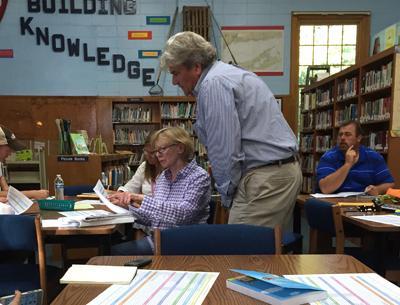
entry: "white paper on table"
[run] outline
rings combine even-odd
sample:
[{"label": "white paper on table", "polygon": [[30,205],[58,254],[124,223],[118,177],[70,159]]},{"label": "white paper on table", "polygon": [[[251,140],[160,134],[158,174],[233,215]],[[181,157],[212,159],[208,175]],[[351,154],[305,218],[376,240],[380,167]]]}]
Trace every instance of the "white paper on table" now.
[{"label": "white paper on table", "polygon": [[61,284],[75,283],[80,284],[113,284],[128,285],[132,281],[135,276],[137,271],[137,267],[131,266],[132,267],[122,266],[94,265],[72,265],[60,280]]},{"label": "white paper on table", "polygon": [[203,272],[181,271],[159,270],[138,269],[135,277],[129,285],[112,285],[86,305],[95,305],[99,304],[106,305],[120,304],[122,298],[124,304],[161,304],[161,300],[163,304],[184,304],[201,305],[212,287],[219,274],[216,272]]},{"label": "white paper on table", "polygon": [[400,216],[395,215],[391,214],[387,214],[389,215],[377,215],[357,216],[352,216],[350,217],[356,218],[362,220],[370,221],[379,223],[391,225],[396,226],[400,226]]},{"label": "white paper on table", "polygon": [[327,291],[329,298],[324,301],[314,302],[310,303],[310,305],[353,304],[371,304],[376,305],[399,304],[400,296],[400,288],[382,277],[375,273],[350,273],[348,274],[319,274],[297,275],[283,275],[285,277],[298,282],[318,287]]},{"label": "white paper on table", "polygon": [[355,196],[361,195],[365,195],[365,193],[363,192],[339,192],[341,193],[330,194],[326,194],[320,193],[310,194],[312,197],[317,198],[343,198]]},{"label": "white paper on table", "polygon": [[11,186],[9,186],[7,197],[8,203],[12,208],[15,212],[18,215],[23,213],[29,209],[32,205],[34,201],[31,200],[21,192],[19,191],[15,188]]},{"label": "white paper on table", "polygon": [[108,194],[107,193],[105,189],[100,180],[98,180],[93,190],[98,195],[100,199],[109,209],[118,214],[127,214],[129,213],[128,210],[127,210],[112,203],[107,199]]},{"label": "white paper on table", "polygon": [[77,211],[68,211],[58,212],[58,213],[67,217],[79,219],[83,219],[87,217],[95,217],[99,216],[112,215],[112,213],[104,210],[79,210]]}]

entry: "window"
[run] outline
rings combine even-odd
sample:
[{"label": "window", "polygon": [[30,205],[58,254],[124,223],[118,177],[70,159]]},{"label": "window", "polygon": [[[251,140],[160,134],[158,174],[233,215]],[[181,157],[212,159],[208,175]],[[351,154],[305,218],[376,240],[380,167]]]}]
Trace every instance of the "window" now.
[{"label": "window", "polygon": [[299,53],[299,84],[300,88],[304,86],[306,81],[306,75],[308,66],[313,65],[329,65],[331,74],[336,73],[354,64],[356,59],[357,25],[304,25],[300,26]]},{"label": "window", "polygon": [[[298,12],[292,13],[291,46],[292,51],[291,56],[290,93],[290,103],[286,119],[290,122],[298,122],[299,115],[300,93],[301,89],[305,86],[307,67],[311,65],[329,65],[331,74],[338,72],[350,66],[367,57],[369,52],[370,26],[370,17],[368,12],[364,12],[359,14],[312,13],[310,14]],[[293,128],[298,130],[298,124],[291,124]]]}]

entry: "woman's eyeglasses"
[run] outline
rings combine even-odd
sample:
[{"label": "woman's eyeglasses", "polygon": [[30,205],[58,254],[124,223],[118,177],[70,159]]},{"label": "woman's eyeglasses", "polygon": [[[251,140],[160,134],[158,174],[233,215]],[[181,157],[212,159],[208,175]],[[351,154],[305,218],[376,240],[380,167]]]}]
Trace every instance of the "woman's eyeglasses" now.
[{"label": "woman's eyeglasses", "polygon": [[153,151],[154,154],[163,154],[171,147],[177,145],[177,143],[174,143],[163,147],[161,147]]}]

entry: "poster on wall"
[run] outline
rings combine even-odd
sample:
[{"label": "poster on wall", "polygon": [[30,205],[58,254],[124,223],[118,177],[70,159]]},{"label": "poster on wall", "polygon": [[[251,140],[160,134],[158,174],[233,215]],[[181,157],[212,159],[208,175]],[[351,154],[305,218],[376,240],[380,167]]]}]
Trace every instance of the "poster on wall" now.
[{"label": "poster on wall", "polygon": [[[223,26],[222,32],[226,41],[238,64],[244,68],[261,76],[282,76],[283,74],[284,30],[284,26]],[[223,39],[221,37],[221,59],[225,62],[233,62],[232,57]]]}]

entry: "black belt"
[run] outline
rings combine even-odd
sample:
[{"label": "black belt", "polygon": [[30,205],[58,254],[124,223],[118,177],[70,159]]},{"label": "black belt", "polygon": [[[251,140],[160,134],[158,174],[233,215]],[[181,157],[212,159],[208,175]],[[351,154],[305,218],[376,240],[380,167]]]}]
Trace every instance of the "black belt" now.
[{"label": "black belt", "polygon": [[292,156],[285,159],[277,160],[276,160],[264,165],[263,165],[259,167],[268,166],[279,165],[279,166],[283,164],[292,163],[290,162],[294,162],[298,159],[294,156]]}]

